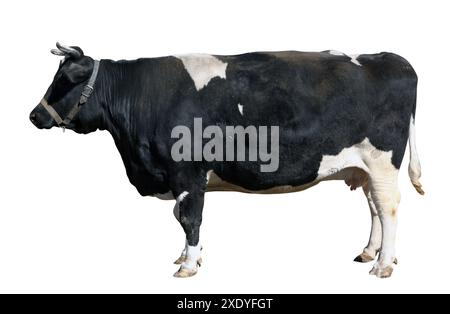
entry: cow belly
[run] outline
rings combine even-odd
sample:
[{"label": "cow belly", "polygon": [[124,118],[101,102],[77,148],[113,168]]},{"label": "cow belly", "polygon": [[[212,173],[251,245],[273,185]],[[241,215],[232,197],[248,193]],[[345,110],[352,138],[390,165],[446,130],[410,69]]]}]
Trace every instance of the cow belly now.
[{"label": "cow belly", "polygon": [[375,170],[378,174],[384,171],[391,171],[394,167],[391,161],[392,155],[392,151],[387,152],[379,150],[373,146],[367,137],[362,142],[347,148],[343,148],[337,155],[323,155],[317,174],[316,179],[308,183],[299,186],[287,185],[275,186],[267,189],[257,190],[250,190],[235,184],[223,180],[216,174],[212,171],[208,172],[208,180],[207,191],[234,191],[247,193],[264,194],[274,194],[295,192],[304,190],[313,186],[322,181],[333,180],[343,180],[353,190],[361,186],[365,185],[371,172]]},{"label": "cow belly", "polygon": [[207,192],[222,191],[230,191],[255,194],[277,194],[297,192],[305,190],[323,181],[332,180],[344,180],[347,185],[351,187],[352,190],[364,185],[367,181],[367,173],[359,168],[353,167],[348,167],[324,178],[315,180],[309,183],[298,186],[287,185],[279,186],[261,190],[250,190],[223,180],[213,172],[211,172],[209,181],[207,187]]},{"label": "cow belly", "polygon": [[275,194],[288,193],[300,191],[304,190],[318,183],[320,181],[314,181],[310,183],[299,186],[283,185],[261,190],[250,190],[232,183],[226,181],[221,179],[218,175],[211,171],[209,174],[209,179],[207,187],[207,192],[218,191],[233,191],[246,193],[261,194]]}]

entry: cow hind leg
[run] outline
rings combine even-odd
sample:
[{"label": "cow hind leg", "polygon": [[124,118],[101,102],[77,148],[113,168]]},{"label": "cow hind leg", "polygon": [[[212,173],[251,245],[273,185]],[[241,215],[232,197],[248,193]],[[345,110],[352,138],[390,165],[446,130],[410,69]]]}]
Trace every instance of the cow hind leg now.
[{"label": "cow hind leg", "polygon": [[375,275],[380,278],[385,278],[390,277],[393,271],[393,266],[396,262],[395,251],[395,243],[397,223],[397,211],[400,200],[400,195],[397,182],[398,171],[397,169],[379,169],[378,172],[372,173],[369,179],[368,187],[372,201],[376,208],[381,225],[382,235],[381,247],[378,259],[370,273],[371,275]]},{"label": "cow hind leg", "polygon": [[382,231],[381,222],[378,213],[377,209],[373,201],[369,187],[367,183],[363,186],[363,190],[366,196],[370,210],[372,223],[369,241],[363,252],[354,259],[355,262],[364,263],[373,261],[376,257],[381,247],[382,235]]}]

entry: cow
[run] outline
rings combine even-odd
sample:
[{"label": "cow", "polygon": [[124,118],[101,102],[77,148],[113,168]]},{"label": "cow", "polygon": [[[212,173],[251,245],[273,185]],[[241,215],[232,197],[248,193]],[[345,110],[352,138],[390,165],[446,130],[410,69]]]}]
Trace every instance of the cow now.
[{"label": "cow", "polygon": [[[235,191],[247,193],[286,193],[304,190],[323,181],[342,180],[353,190],[361,187],[367,199],[372,219],[369,243],[354,260],[364,263],[376,260],[370,274],[383,278],[390,277],[396,264],[395,245],[398,206],[400,201],[398,175],[408,140],[410,152],[409,177],[418,193],[425,194],[420,183],[421,170],[415,140],[415,123],[417,76],[409,62],[396,54],[385,52],[374,54],[348,55],[336,51],[310,52],[285,51],[277,52],[257,52],[234,55],[193,54],[115,61],[105,59],[97,60],[85,55],[79,47],[58,44],[52,53],[63,57],[52,83],[41,101],[30,114],[30,120],[39,130],[60,127],[84,134],[105,129],[111,134],[123,160],[129,180],[142,196],[153,196],[167,200],[175,200],[174,214],[186,234],[184,249],[175,263],[181,265],[174,276],[183,278],[195,275],[201,262],[200,230],[205,192],[214,191]],[[264,125],[266,138],[257,139],[258,149],[270,143],[272,150],[271,170],[263,155],[247,158],[252,149],[251,128],[263,130]],[[214,136],[217,144],[232,142],[229,158],[206,158],[201,149]],[[181,134],[195,129],[201,132],[194,145],[180,145]],[[238,152],[237,132],[229,134],[229,126],[239,127],[244,138],[240,143],[248,152]],[[209,152],[218,153],[218,146]]]}]

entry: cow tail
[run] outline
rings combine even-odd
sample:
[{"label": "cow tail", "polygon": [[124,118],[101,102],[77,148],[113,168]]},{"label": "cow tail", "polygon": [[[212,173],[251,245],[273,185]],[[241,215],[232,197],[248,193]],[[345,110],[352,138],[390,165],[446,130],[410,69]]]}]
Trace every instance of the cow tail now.
[{"label": "cow tail", "polygon": [[419,180],[421,176],[421,167],[416,146],[415,125],[415,120],[413,116],[411,116],[409,132],[409,138],[410,160],[408,170],[409,176],[413,186],[419,194],[423,195],[425,193]]}]

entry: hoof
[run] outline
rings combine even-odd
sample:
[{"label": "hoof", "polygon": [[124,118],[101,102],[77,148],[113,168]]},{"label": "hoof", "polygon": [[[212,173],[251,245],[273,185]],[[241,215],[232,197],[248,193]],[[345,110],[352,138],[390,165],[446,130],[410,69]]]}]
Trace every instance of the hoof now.
[{"label": "hoof", "polygon": [[181,255],[174,263],[174,264],[179,265],[180,265],[184,262],[186,261],[186,255]]},{"label": "hoof", "polygon": [[378,277],[379,278],[390,278],[393,272],[393,268],[392,266],[388,266],[383,268],[377,265],[376,264],[370,272],[370,275],[374,275]]},{"label": "hoof", "polygon": [[374,257],[370,256],[368,253],[364,252],[362,253],[354,259],[355,262],[362,263],[366,263],[370,262],[374,260]]},{"label": "hoof", "polygon": [[[185,255],[181,255],[174,263],[174,264],[179,265],[180,265],[186,261],[186,257]],[[197,262],[197,265],[200,266],[201,266],[202,262],[202,258],[200,257]]]},{"label": "hoof", "polygon": [[188,269],[181,266],[179,270],[174,274],[174,277],[179,278],[186,278],[194,276],[196,273],[197,275],[197,267],[193,269]]},{"label": "hoof", "polygon": [[[185,262],[187,258],[185,251],[184,250],[182,254],[174,263],[174,264],[179,265],[180,265],[184,262]],[[202,258],[200,257],[197,262],[198,266],[201,266],[202,260]],[[201,250],[203,250],[203,247],[201,247]]]}]

